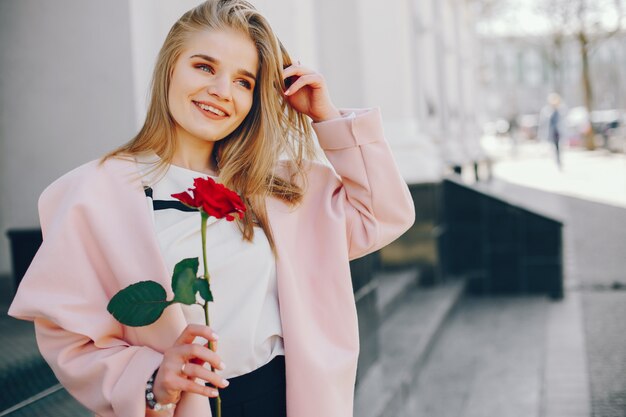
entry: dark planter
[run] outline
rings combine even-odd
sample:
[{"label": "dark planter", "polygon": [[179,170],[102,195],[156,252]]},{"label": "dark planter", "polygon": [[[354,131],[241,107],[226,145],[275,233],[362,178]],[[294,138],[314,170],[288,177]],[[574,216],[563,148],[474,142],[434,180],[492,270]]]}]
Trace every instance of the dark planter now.
[{"label": "dark planter", "polygon": [[10,241],[14,286],[15,292],[42,242],[42,233],[40,228],[33,228],[31,229],[10,229],[6,232]]},{"label": "dark planter", "polygon": [[475,294],[546,294],[555,299],[561,299],[563,294],[562,223],[544,214],[524,208],[499,196],[493,195],[486,189],[481,189],[463,184],[453,179],[446,179],[443,185],[443,231],[441,239],[443,273],[447,276],[465,276],[468,280],[468,290]]}]

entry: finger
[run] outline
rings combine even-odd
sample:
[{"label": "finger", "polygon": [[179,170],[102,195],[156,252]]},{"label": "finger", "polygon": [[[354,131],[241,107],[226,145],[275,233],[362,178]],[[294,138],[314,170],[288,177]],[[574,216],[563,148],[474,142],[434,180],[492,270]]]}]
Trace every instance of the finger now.
[{"label": "finger", "polygon": [[183,331],[177,339],[174,344],[174,346],[192,343],[197,336],[203,337],[207,340],[211,340],[215,341],[219,339],[217,335],[211,328],[207,326],[196,324],[189,324]]},{"label": "finger", "polygon": [[170,352],[166,354],[159,368],[156,379],[161,379],[165,382],[167,386],[173,386],[174,381],[179,377],[183,376],[183,369],[189,364],[181,358],[180,355],[175,352]]},{"label": "finger", "polygon": [[186,376],[195,378],[199,378],[214,385],[215,387],[224,388],[228,386],[229,382],[221,376],[216,373],[211,371],[207,369],[203,366],[194,364],[187,364],[184,371]]},{"label": "finger", "polygon": [[298,63],[291,66],[285,67],[283,74],[284,82],[287,91],[297,80],[298,80],[300,76],[308,74],[313,74],[316,72],[311,69],[300,65],[299,60]]},{"label": "finger", "polygon": [[213,341],[209,343],[211,344],[207,344],[207,348],[208,347],[215,352],[217,352],[218,343],[217,341]]},{"label": "finger", "polygon": [[[180,362],[189,362],[190,359],[196,358],[210,364],[214,367],[218,369],[224,369],[225,367],[219,355],[205,346],[197,344],[188,344],[181,347],[182,360],[178,362],[180,371]],[[195,360],[194,363],[198,363]]]},{"label": "finger", "polygon": [[313,74],[316,72],[310,68],[300,65],[291,65],[283,70],[283,79],[293,76],[300,76],[309,74]]},{"label": "finger", "polygon": [[311,74],[305,75],[297,79],[289,89],[285,91],[285,95],[292,95],[294,94],[303,87],[308,85],[314,88],[318,88],[322,87],[323,83],[323,79],[320,74]]},{"label": "finger", "polygon": [[[200,365],[202,365],[206,362],[204,360],[196,358],[190,358],[187,363],[192,363]],[[204,346],[214,352],[218,351],[217,350],[217,342],[212,342],[212,349],[207,342]],[[221,370],[225,368],[221,367],[223,368],[217,368]],[[223,365],[223,361],[221,364]]]},{"label": "finger", "polygon": [[181,378],[180,386],[182,391],[190,392],[206,396],[207,397],[217,397],[219,391],[213,387],[210,387],[203,384],[198,383],[190,379],[185,379]]},{"label": "finger", "polygon": [[299,77],[294,75],[294,76],[287,77],[284,81],[284,83],[287,91],[293,84]]}]

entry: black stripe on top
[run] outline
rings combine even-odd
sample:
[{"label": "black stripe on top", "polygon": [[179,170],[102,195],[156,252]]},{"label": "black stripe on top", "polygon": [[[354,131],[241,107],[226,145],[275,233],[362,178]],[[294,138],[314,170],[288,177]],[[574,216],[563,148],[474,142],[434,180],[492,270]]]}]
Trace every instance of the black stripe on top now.
[{"label": "black stripe on top", "polygon": [[151,187],[145,185],[144,190],[145,195],[151,199],[153,203],[153,209],[158,210],[173,209],[186,212],[194,212],[198,209],[188,207],[178,200],[154,200],[153,195],[153,191]]}]

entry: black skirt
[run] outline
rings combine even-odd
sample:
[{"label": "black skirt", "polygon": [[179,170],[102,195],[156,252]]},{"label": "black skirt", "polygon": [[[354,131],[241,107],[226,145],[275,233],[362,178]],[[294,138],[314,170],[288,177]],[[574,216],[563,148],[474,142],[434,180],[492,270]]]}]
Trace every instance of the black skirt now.
[{"label": "black skirt", "polygon": [[[286,417],[286,393],[285,362],[284,355],[277,355],[267,364],[249,373],[228,379],[230,384],[226,387],[219,389],[221,399],[222,417]],[[216,398],[209,397],[212,414],[216,417]]]}]

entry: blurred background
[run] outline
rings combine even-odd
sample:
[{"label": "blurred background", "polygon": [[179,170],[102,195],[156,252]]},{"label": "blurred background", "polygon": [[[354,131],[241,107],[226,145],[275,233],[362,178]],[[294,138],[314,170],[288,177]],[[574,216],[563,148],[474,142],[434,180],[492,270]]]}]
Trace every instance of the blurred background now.
[{"label": "blurred background", "polygon": [[[266,15],[293,58],[320,71],[327,79],[334,102],[341,107],[381,107],[386,135],[416,204],[416,224],[392,245],[351,263],[360,326],[361,350],[355,397],[355,417],[421,416],[524,417],[579,416],[626,417],[626,64],[626,0],[257,0],[253,3]],[[0,416],[88,416],[88,412],[66,393],[37,352],[31,324],[11,319],[5,314],[17,285],[41,241],[36,201],[44,188],[60,175],[131,139],[143,123],[151,74],[157,53],[172,23],[198,0],[119,0],[111,3],[86,0],[0,0],[0,196],[0,352]]]}]

